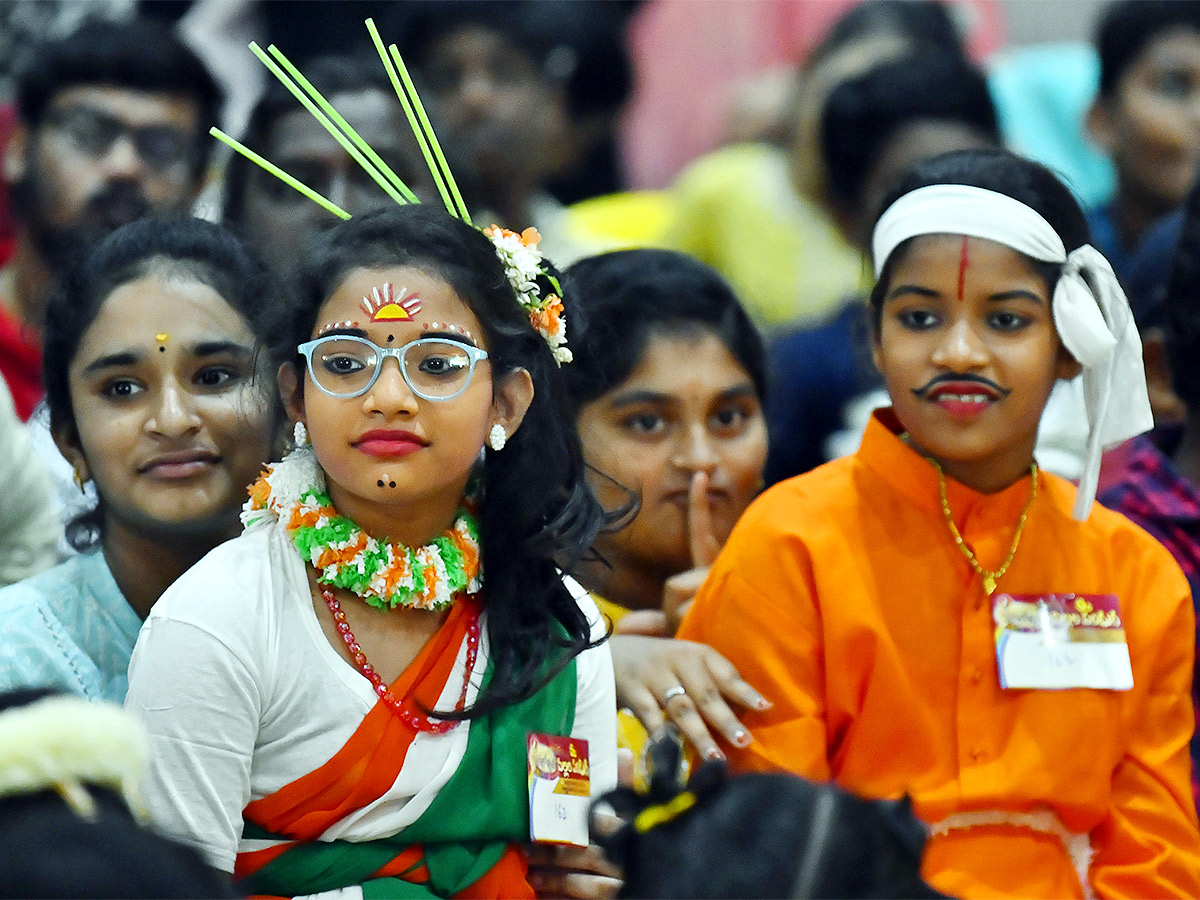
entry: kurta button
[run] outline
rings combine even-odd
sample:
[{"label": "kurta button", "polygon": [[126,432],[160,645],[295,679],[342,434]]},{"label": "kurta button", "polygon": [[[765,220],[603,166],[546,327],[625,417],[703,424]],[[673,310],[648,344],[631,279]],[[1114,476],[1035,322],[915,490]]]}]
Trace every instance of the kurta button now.
[{"label": "kurta button", "polygon": [[978,749],[973,749],[970,753],[970,757],[973,762],[979,762],[983,758],[984,754],[982,750]]},{"label": "kurta button", "polygon": [[982,679],[982,671],[977,667],[971,671],[970,679],[973,684],[979,684]]}]

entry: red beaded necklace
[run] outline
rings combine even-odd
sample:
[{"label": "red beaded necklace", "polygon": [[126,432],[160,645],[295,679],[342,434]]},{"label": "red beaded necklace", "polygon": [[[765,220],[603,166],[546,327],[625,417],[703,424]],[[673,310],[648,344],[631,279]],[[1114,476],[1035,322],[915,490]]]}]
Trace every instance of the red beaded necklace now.
[{"label": "red beaded necklace", "polygon": [[[363,675],[370,681],[376,693],[400,719],[415,730],[435,734],[442,734],[460,724],[460,720],[434,720],[409,708],[404,698],[396,697],[368,661],[352,632],[339,602],[329,587],[322,587],[321,594],[332,614],[336,629]],[[464,709],[471,675],[477,659],[480,631],[478,614],[472,614],[467,625],[467,649],[462,688],[454,709],[457,713]]]}]

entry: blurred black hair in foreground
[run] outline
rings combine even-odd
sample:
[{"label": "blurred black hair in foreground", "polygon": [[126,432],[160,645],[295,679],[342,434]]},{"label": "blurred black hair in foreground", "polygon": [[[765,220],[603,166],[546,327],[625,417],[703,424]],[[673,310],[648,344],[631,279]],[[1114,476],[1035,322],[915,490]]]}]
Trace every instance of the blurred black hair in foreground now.
[{"label": "blurred black hair in foreground", "polygon": [[0,898],[238,898],[228,875],[209,867],[195,851],[159,836],[140,824],[130,805],[137,807],[137,777],[146,759],[145,739],[137,722],[118,707],[39,688],[13,690],[0,696]]},{"label": "blurred black hair in foreground", "polygon": [[630,898],[943,898],[920,878],[919,870],[926,832],[906,801],[862,800],[830,784],[819,784],[785,773],[759,773],[729,776],[723,761],[709,761],[695,772],[685,790],[679,783],[679,748],[672,735],[656,735],[649,746],[650,789],[645,793],[622,787],[600,799],[597,805],[610,804],[624,823],[616,832],[594,837],[613,862],[623,867],[625,880],[619,896]]}]

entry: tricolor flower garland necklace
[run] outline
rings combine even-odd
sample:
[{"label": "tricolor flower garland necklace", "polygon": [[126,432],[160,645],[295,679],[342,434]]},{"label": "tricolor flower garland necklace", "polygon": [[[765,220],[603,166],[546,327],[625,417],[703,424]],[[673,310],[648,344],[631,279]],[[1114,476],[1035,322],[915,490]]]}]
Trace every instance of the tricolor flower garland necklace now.
[{"label": "tricolor flower garland necklace", "polygon": [[483,585],[477,522],[468,510],[460,509],[451,530],[416,550],[396,542],[383,543],[370,536],[349,519],[338,514],[326,492],[324,473],[309,446],[297,447],[280,462],[268,467],[252,487],[241,517],[247,527],[272,518],[282,522],[302,558],[313,566],[319,583],[348,590],[379,610],[404,606],[436,611],[448,608],[458,592],[477,593]]}]

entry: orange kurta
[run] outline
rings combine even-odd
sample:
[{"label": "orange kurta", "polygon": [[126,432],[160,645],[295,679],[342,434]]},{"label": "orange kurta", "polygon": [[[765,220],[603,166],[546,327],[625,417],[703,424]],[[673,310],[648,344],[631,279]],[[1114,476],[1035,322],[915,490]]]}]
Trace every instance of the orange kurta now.
[{"label": "orange kurta", "polygon": [[[1050,809],[1070,832],[1089,834],[1092,850],[1091,889],[1102,897],[1200,896],[1200,840],[1189,785],[1194,615],[1187,582],[1165,549],[1122,517],[1096,505],[1086,524],[1070,519],[1074,486],[1044,473],[1018,551],[998,589],[1015,594],[1066,592],[1118,595],[1134,674],[1134,690],[1004,690],[999,686],[991,609],[980,582],[952,541],[939,504],[936,472],[894,435],[895,420],[886,411],[871,421],[859,453],[777,485],[759,498],[741,518],[677,636],[711,644],[775,705],[742,718],[756,739],[746,750],[724,746],[735,769],[785,769],[877,798],[911,793],[918,815],[931,824],[968,810],[1028,813]],[[982,825],[934,836],[927,847],[923,873],[934,886],[956,897],[1080,897],[1083,891],[1061,838],[1020,825]],[[1003,561],[1031,485],[1028,477],[995,495],[981,495],[951,480],[947,492],[957,525],[986,568]]]}]

